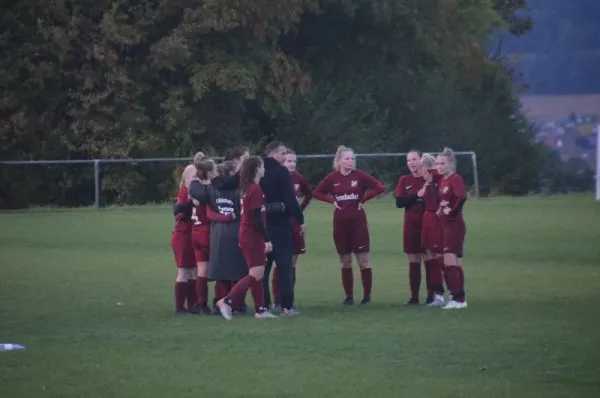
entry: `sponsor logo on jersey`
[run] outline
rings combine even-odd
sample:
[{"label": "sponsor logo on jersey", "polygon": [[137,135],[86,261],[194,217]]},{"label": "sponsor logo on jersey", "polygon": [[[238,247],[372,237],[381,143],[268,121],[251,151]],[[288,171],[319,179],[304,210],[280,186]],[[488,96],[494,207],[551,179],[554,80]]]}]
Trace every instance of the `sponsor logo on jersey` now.
[{"label": "sponsor logo on jersey", "polygon": [[357,187],[358,183],[358,182],[357,180],[353,180],[352,182],[351,180],[351,187]]},{"label": "sponsor logo on jersey", "polygon": [[352,200],[357,200],[359,199],[359,195],[355,193],[351,193],[353,194],[336,195],[335,197],[337,202],[341,201]]}]

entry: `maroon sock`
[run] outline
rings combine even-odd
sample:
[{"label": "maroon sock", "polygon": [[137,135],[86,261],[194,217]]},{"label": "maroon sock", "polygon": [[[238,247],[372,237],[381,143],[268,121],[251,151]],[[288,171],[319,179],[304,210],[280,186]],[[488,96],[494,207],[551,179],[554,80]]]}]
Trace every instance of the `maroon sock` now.
[{"label": "maroon sock", "polygon": [[272,289],[273,299],[275,304],[280,304],[279,293],[278,273],[278,269],[277,267],[273,269],[272,284]]},{"label": "maroon sock", "polygon": [[370,268],[365,268],[360,270],[361,274],[361,278],[363,286],[363,298],[370,298],[372,287],[372,269]]},{"label": "maroon sock", "polygon": [[458,286],[459,290],[459,294],[457,297],[458,301],[463,302],[466,300],[465,297],[464,276],[464,274],[462,266],[458,266],[457,268],[456,266],[459,276],[459,284]]},{"label": "maroon sock", "polygon": [[342,282],[345,294],[347,298],[353,297],[353,272],[352,268],[341,268]]},{"label": "maroon sock", "polygon": [[194,308],[198,305],[198,297],[196,293],[196,279],[188,279],[187,284],[186,291],[187,309]]},{"label": "maroon sock", "polygon": [[451,266],[445,265],[445,272],[447,285],[452,295],[452,297],[454,300],[459,293],[460,291],[460,274],[459,267],[452,265]]},{"label": "maroon sock", "polygon": [[262,280],[257,280],[253,278],[253,282],[251,286],[251,292],[255,306],[257,312],[265,307],[264,286]]},{"label": "maroon sock", "polygon": [[196,281],[195,289],[197,294],[199,307],[200,306],[206,306],[208,302],[208,281],[206,277],[198,277]]},{"label": "maroon sock", "polygon": [[412,261],[409,265],[409,279],[411,294],[411,299],[419,300],[419,292],[421,281],[421,267],[420,263],[414,263]]},{"label": "maroon sock", "polygon": [[243,297],[252,285],[256,280],[250,275],[247,275],[247,276],[243,278],[235,284],[229,292],[228,297],[231,298],[234,303],[239,302],[239,299]]},{"label": "maroon sock", "polygon": [[187,282],[175,282],[174,290],[175,298],[175,310],[176,312],[181,311],[185,309],[185,302],[187,294]]},{"label": "maroon sock", "polygon": [[219,300],[224,297],[229,293],[229,285],[227,281],[223,281],[219,280],[215,282],[214,291],[214,295],[216,300]]},{"label": "maroon sock", "polygon": [[445,291],[444,290],[444,266],[442,257],[437,259],[433,260],[432,267],[432,271],[431,280],[433,289],[435,293],[440,295],[444,295]]}]

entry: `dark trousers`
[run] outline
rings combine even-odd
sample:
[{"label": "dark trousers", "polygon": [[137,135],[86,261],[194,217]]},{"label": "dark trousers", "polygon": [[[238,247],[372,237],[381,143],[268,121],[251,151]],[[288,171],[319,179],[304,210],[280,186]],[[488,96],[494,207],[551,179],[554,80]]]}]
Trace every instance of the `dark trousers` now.
[{"label": "dark trousers", "polygon": [[282,308],[293,308],[294,302],[293,271],[292,267],[293,251],[293,239],[291,225],[290,223],[280,224],[268,225],[268,231],[273,247],[273,251],[267,255],[267,262],[263,279],[266,305],[271,305],[270,278],[271,270],[274,262],[278,270],[278,278],[280,302]]}]

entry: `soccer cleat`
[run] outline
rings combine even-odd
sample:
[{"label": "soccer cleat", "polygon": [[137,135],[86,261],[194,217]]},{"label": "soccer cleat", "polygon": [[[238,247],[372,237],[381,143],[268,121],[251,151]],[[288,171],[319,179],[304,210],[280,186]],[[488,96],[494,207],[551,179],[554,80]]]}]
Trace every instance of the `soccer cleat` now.
[{"label": "soccer cleat", "polygon": [[297,316],[301,313],[300,312],[292,308],[290,309],[283,309],[281,316],[287,316],[291,317],[293,316]]},{"label": "soccer cleat", "polygon": [[266,308],[262,308],[260,311],[255,313],[255,318],[258,319],[274,319],[278,318],[277,316],[273,314]]},{"label": "soccer cleat", "polygon": [[343,305],[354,305],[354,301],[353,297],[348,297],[343,301]]},{"label": "soccer cleat", "polygon": [[370,297],[364,297],[360,303],[360,305],[365,305],[369,304],[371,300]]},{"label": "soccer cleat", "polygon": [[219,309],[221,316],[225,319],[229,321],[232,320],[232,310],[231,306],[226,303],[225,300],[226,299],[222,299],[217,302],[217,306]]},{"label": "soccer cleat", "polygon": [[215,302],[215,306],[212,308],[210,316],[211,315],[221,315],[220,312],[219,308],[218,307]]},{"label": "soccer cleat", "polygon": [[188,310],[184,309],[179,310],[175,311],[175,315],[185,315],[189,313]]},{"label": "soccer cleat", "polygon": [[417,305],[419,304],[419,300],[416,298],[412,298],[408,300],[404,305],[408,306],[411,305]]},{"label": "soccer cleat", "polygon": [[281,307],[280,304],[276,303],[275,303],[271,305],[271,310],[274,311],[280,312],[281,311]]},{"label": "soccer cleat", "polygon": [[196,307],[191,310],[190,309],[190,313],[200,315],[210,315],[211,313],[211,309],[206,305],[202,306],[200,306]]},{"label": "soccer cleat", "polygon": [[460,309],[467,308],[467,304],[465,300],[465,302],[460,302],[453,300],[451,300],[447,302],[445,306],[444,306],[441,308],[445,310],[456,309]]},{"label": "soccer cleat", "polygon": [[440,295],[436,295],[435,298],[428,303],[426,303],[426,307],[442,307],[445,305],[445,301],[444,296]]}]

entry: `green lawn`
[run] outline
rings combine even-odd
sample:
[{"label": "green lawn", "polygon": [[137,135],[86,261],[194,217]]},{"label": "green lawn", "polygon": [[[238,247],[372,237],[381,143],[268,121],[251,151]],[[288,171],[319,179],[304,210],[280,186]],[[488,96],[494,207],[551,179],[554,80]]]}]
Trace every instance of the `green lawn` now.
[{"label": "green lawn", "polygon": [[465,209],[468,226],[465,270],[469,309],[455,312],[431,308],[406,308],[401,305],[408,297],[407,264],[401,248],[401,212],[395,209],[391,197],[372,202],[367,207],[371,227],[374,276],[373,303],[367,308],[343,308],[339,271],[331,237],[331,210],[318,202],[308,208],[308,254],[302,257],[298,274],[297,302],[301,317],[259,322],[251,317],[237,317],[229,323],[219,317],[173,316],[172,291],[175,269],[169,244],[172,222],[168,206],[95,211],[91,209],[0,213],[0,342],[15,342],[28,346],[26,351],[0,352],[0,397],[311,397],[412,397],[592,397],[600,392],[600,313],[597,300],[600,283],[600,204],[587,197],[518,198],[502,198],[468,202]]}]

